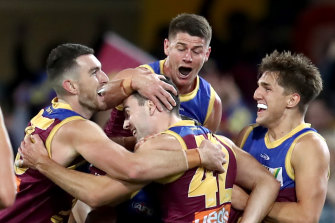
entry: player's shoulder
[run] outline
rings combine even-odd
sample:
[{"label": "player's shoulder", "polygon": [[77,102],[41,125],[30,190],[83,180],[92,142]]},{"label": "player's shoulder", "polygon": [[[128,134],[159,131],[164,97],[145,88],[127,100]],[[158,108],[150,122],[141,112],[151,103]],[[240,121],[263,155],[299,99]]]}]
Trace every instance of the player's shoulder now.
[{"label": "player's shoulder", "polygon": [[300,151],[304,153],[315,154],[325,153],[329,153],[329,150],[327,144],[325,140],[319,133],[312,131],[311,131],[304,134],[300,137],[297,140],[294,150]]},{"label": "player's shoulder", "polygon": [[102,130],[96,123],[90,120],[86,119],[76,119],[69,122],[63,124],[57,131],[62,132],[62,134],[68,135],[74,137],[78,136],[79,137],[84,137],[87,135],[92,135],[98,131],[99,132],[103,131]]},{"label": "player's shoulder", "polygon": [[214,134],[216,138],[220,140],[220,142],[221,142],[227,146],[231,148],[233,147],[234,143],[232,140],[227,137],[226,137],[222,135]]},{"label": "player's shoulder", "polygon": [[148,72],[152,73],[152,69],[151,69],[150,65],[146,64],[142,65],[139,65],[141,66],[134,68],[140,72],[146,73],[150,73]]},{"label": "player's shoulder", "polygon": [[323,138],[317,133],[312,131],[307,133],[309,134],[304,134],[296,140],[296,142],[292,148],[291,163],[294,168],[302,167],[303,168],[310,167],[314,167],[320,170],[329,168],[330,155],[329,150],[327,144]]},{"label": "player's shoulder", "polygon": [[247,134],[248,134],[252,131],[256,129],[263,129],[265,128],[256,123],[252,123],[252,124],[247,125],[243,128],[242,129],[240,132],[240,134],[244,135]]},{"label": "player's shoulder", "polygon": [[242,147],[246,140],[246,139],[254,129],[260,128],[261,127],[257,124],[256,123],[248,125],[243,128],[242,129],[239,133],[235,140],[236,145],[240,147]]},{"label": "player's shoulder", "polygon": [[73,128],[83,126],[96,126],[98,125],[94,122],[88,119],[74,119],[72,120],[70,125],[66,125],[69,127],[67,128]]},{"label": "player's shoulder", "polygon": [[151,149],[158,149],[175,150],[180,149],[180,145],[178,140],[173,135],[160,133],[153,136],[149,136],[148,138],[142,139],[142,141],[139,141],[137,147],[136,145],[136,150]]}]

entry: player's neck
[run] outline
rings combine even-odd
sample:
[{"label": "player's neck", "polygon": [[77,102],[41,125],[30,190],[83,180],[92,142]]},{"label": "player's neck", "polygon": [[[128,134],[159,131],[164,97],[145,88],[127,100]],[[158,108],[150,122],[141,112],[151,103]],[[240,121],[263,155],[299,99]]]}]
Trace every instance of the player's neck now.
[{"label": "player's neck", "polygon": [[171,126],[180,121],[181,121],[181,118],[178,116],[174,114],[168,113],[164,113],[166,114],[163,114],[155,120],[160,124],[158,125],[157,125],[159,129],[157,132],[161,132],[166,130]]},{"label": "player's neck", "polygon": [[293,130],[298,126],[303,123],[304,123],[304,119],[301,115],[294,118],[290,118],[288,117],[281,119],[283,120],[278,120],[278,122],[274,123],[268,127],[268,132],[270,142],[275,141],[285,136]]},{"label": "player's neck", "polygon": [[171,115],[169,120],[168,127],[169,127],[177,123],[178,122],[180,122],[182,120],[179,116],[175,115]]},{"label": "player's neck", "polygon": [[85,107],[80,104],[78,99],[77,97],[73,95],[74,96],[68,96],[58,97],[58,101],[60,102],[69,104],[71,106],[72,110],[76,112],[82,116],[87,119],[90,119],[93,115],[94,113],[95,112]]}]

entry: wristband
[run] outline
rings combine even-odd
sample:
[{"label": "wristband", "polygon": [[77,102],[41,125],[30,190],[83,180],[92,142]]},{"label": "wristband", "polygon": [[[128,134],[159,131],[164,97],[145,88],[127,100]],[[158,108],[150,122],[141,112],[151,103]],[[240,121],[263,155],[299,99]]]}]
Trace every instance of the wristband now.
[{"label": "wristband", "polygon": [[186,152],[185,150],[182,150],[183,152],[186,163],[186,169],[188,170],[189,169],[189,165],[187,157]]},{"label": "wristband", "polygon": [[122,90],[123,90],[123,93],[127,96],[129,96],[133,91],[132,84],[132,80],[131,78],[127,78],[122,80],[120,85]]},{"label": "wristband", "polygon": [[200,161],[199,166],[202,166],[202,162],[200,153],[199,148],[194,149],[196,150],[198,155],[199,161],[199,163]]},{"label": "wristband", "polygon": [[198,150],[199,149],[192,149],[185,151],[186,152],[187,160],[188,166],[187,164],[188,169],[191,169],[195,167],[201,166],[201,159],[200,154]]}]

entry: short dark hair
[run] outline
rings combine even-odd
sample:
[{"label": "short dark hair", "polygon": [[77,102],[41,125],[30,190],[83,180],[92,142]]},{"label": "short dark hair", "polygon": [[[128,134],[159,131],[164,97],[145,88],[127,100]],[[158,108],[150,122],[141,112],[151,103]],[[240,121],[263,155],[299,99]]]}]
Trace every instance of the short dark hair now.
[{"label": "short dark hair", "polygon": [[[179,96],[179,92],[176,86],[171,80],[170,78],[164,75],[165,79],[160,79],[163,81],[173,86],[177,92],[177,95],[174,95],[172,92],[168,91],[169,93],[172,97],[175,100],[176,104],[171,111],[179,116],[180,102]],[[137,98],[138,102],[139,105],[142,106],[144,105],[146,100],[148,100],[147,98],[143,96],[139,93],[136,91],[131,95],[133,95]],[[164,109],[169,110],[163,105],[162,103]]]},{"label": "short dark hair", "polygon": [[64,91],[61,84],[62,75],[69,70],[73,68],[77,65],[76,60],[79,56],[91,54],[94,54],[94,50],[86,46],[80,44],[68,43],[58,45],[58,46],[51,51],[47,59],[47,63],[46,68],[49,80],[49,81],[57,94],[62,94]]},{"label": "short dark hair", "polygon": [[299,94],[301,99],[299,104],[299,108],[301,112],[306,113],[308,103],[313,100],[319,95],[323,88],[322,79],[320,73],[318,69],[311,61],[311,60],[302,54],[293,54],[289,51],[285,51],[281,53],[275,50],[275,51],[263,58],[261,63],[259,67],[259,71],[258,78],[266,71],[278,72],[278,84],[284,88],[286,93],[293,93],[295,92]]},{"label": "short dark hair", "polygon": [[173,38],[180,32],[185,32],[192,36],[195,36],[200,37],[205,39],[208,44],[210,43],[212,36],[212,29],[205,17],[199,15],[183,13],[176,16],[176,17],[171,20],[169,27],[169,31],[168,35],[169,39]]}]

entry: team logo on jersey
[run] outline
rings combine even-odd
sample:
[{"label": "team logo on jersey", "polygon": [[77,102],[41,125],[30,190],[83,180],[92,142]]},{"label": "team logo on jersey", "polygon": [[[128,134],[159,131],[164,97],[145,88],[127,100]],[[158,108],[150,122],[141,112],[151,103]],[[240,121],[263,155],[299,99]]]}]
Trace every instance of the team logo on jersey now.
[{"label": "team logo on jersey", "polygon": [[52,113],[52,111],[51,107],[48,107],[46,110],[47,113],[50,114]]},{"label": "team logo on jersey", "polygon": [[230,212],[231,205],[230,203],[214,209],[213,209],[195,213],[195,220],[191,223],[205,223],[209,222],[214,223],[227,223],[228,221],[229,214]]},{"label": "team logo on jersey", "polygon": [[190,129],[193,131],[199,130],[199,128],[197,127],[191,127]]},{"label": "team logo on jersey", "polygon": [[267,154],[263,153],[261,153],[260,156],[262,158],[265,160],[270,160],[270,158]]},{"label": "team logo on jersey", "polygon": [[275,178],[276,180],[280,182],[281,186],[283,186],[283,168],[281,167],[276,168],[272,168],[265,166],[271,173]]},{"label": "team logo on jersey", "polygon": [[136,210],[136,212],[141,214],[145,216],[153,216],[154,212],[154,210],[148,206],[145,202],[132,202],[131,206]]}]

